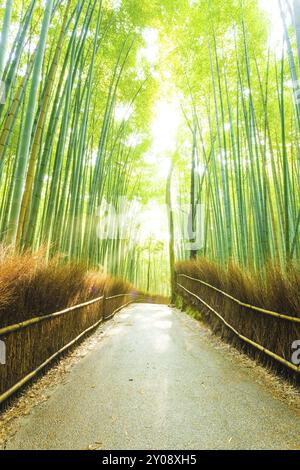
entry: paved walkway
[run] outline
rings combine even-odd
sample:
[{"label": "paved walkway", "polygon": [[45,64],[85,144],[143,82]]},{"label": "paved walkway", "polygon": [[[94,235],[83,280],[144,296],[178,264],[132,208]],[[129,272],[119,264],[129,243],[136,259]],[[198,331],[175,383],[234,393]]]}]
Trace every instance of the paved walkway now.
[{"label": "paved walkway", "polygon": [[244,368],[241,360],[211,345],[208,336],[195,327],[194,321],[185,315],[167,307],[158,305],[139,304],[128,307],[117,316],[95,348],[71,368],[65,383],[52,387],[48,400],[35,407],[28,416],[19,418],[18,431],[7,443],[7,449],[86,449],[92,446],[107,449],[283,449],[300,447],[300,416],[286,404],[275,398],[253,368]]}]

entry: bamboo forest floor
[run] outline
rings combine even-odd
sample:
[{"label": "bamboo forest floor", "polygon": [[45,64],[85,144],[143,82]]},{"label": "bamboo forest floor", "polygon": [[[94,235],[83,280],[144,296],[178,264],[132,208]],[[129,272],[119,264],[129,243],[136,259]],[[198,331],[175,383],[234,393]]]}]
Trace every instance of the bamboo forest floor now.
[{"label": "bamboo forest floor", "polygon": [[[2,449],[280,449],[300,449],[300,410],[299,395],[288,386],[278,382],[259,366],[212,336],[208,329],[191,318],[174,309],[159,305],[137,304],[125,309],[104,327],[87,340],[88,346],[83,353],[81,345],[72,360],[65,358],[69,363],[55,381],[42,377],[39,382],[45,382],[40,391],[38,382],[27,390],[14,406],[20,415],[12,419],[13,407],[1,417],[2,425],[10,421]],[[28,407],[24,406],[33,394],[35,403]],[[50,370],[49,375],[57,373]]]}]

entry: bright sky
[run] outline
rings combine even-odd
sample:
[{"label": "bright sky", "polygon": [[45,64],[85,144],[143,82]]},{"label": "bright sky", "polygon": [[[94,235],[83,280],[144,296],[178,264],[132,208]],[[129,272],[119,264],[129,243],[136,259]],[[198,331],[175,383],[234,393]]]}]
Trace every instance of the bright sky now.
[{"label": "bright sky", "polygon": [[167,218],[166,209],[164,205],[160,205],[155,201],[151,200],[144,209],[142,213],[141,222],[141,229],[140,242],[145,243],[147,239],[151,239],[158,240],[164,242],[168,241],[169,236],[168,231],[168,227],[166,223]]},{"label": "bright sky", "polygon": [[[270,43],[271,47],[276,48],[282,48],[283,26],[279,7],[278,0],[259,0],[259,3],[262,9],[266,12],[268,17],[270,21]],[[287,16],[287,23],[289,24],[290,20]]]},{"label": "bright sky", "polygon": [[158,56],[158,31],[155,29],[151,28],[147,28],[142,31],[142,36],[145,42],[145,47],[141,49],[140,50],[140,55],[146,59],[149,63],[153,65],[157,62]]},{"label": "bright sky", "polygon": [[176,151],[176,137],[181,117],[180,101],[178,96],[174,95],[169,99],[163,99],[157,102],[155,108],[155,112],[152,127],[153,142],[152,151],[154,154],[162,156],[163,154]]},{"label": "bright sky", "polygon": [[125,121],[129,119],[132,112],[133,111],[129,104],[124,103],[120,103],[116,106],[115,111],[115,119],[119,122],[125,120]]},{"label": "bright sky", "polygon": [[[171,153],[175,150],[176,136],[181,120],[180,97],[174,94],[171,98],[163,98],[156,103],[152,127],[153,144],[150,152],[145,157],[145,162],[154,164],[158,162],[157,174],[159,178],[165,178],[168,173],[169,168],[168,159],[165,155]],[[259,0],[260,6],[267,14],[270,20],[270,46],[281,50],[282,45],[283,29],[281,16],[277,0]],[[150,29],[144,31],[143,35],[146,45],[144,54],[148,57],[149,62],[156,61],[158,52],[158,36],[157,31]]]},{"label": "bright sky", "polygon": [[144,162],[153,166],[153,172],[156,178],[165,180],[169,172],[172,153],[176,150],[177,134],[182,117],[180,106],[180,98],[174,94],[171,98],[159,100],[156,104],[154,110],[154,115],[151,130],[153,141],[151,148],[144,158]]},{"label": "bright sky", "polygon": [[[150,151],[144,157],[145,163],[153,166],[153,173],[159,179],[165,180],[168,174],[170,166],[170,154],[176,150],[176,137],[181,118],[180,101],[179,97],[171,93],[167,84],[163,84],[161,88],[160,93],[163,98],[157,101],[154,106],[153,119],[151,127],[151,131],[153,142]],[[159,59],[159,33],[156,29],[150,28],[145,28],[142,34],[146,46],[139,51],[139,59],[143,58],[147,60],[151,65],[155,65]],[[170,80],[172,78],[170,73]]]},{"label": "bright sky", "polygon": [[[170,168],[170,160],[171,154],[176,150],[176,138],[178,131],[183,119],[180,107],[181,97],[175,94],[170,93],[167,86],[162,85],[161,97],[154,107],[153,119],[151,129],[153,139],[153,143],[151,149],[144,157],[145,163],[151,166],[153,174],[158,181],[158,184],[164,184]],[[273,49],[281,52],[283,35],[283,27],[277,0],[259,0],[262,9],[266,12],[270,22],[270,45]],[[163,214],[160,214],[158,208],[153,206],[152,210],[148,208],[145,213],[145,222],[143,225],[143,237],[150,236],[157,239],[165,239],[165,233],[166,227],[162,225]],[[144,29],[143,36],[145,43],[145,47],[140,50],[139,57],[145,59],[152,65],[157,63],[159,52],[159,35],[157,31],[153,29]],[[126,114],[125,109],[119,109],[119,116]],[[203,174],[205,168],[199,166],[198,173]],[[287,22],[291,21],[287,18]]]},{"label": "bright sky", "polygon": [[121,6],[122,0],[111,0],[111,4],[113,9],[115,10],[119,10]]}]

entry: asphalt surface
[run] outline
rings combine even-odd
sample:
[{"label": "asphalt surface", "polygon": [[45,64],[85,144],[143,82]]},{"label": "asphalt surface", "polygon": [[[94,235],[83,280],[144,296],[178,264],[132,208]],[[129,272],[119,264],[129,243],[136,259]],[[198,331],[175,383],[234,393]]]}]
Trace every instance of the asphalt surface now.
[{"label": "asphalt surface", "polygon": [[200,326],[196,329],[194,320],[174,309],[158,305],[139,304],[128,307],[114,319],[95,348],[71,367],[65,381],[51,388],[48,400],[34,407],[29,415],[18,419],[17,433],[7,442],[6,449],[86,449],[90,448],[111,449],[300,449],[300,416],[284,402],[275,397],[253,368],[244,367],[240,359],[213,346]]}]

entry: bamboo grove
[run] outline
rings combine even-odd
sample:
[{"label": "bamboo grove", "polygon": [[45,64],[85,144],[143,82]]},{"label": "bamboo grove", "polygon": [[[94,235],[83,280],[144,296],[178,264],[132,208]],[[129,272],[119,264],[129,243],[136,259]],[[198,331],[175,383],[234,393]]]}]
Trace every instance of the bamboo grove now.
[{"label": "bamboo grove", "polygon": [[[299,259],[300,245],[300,139],[299,63],[300,53],[300,8],[298,0],[275,2],[280,14],[282,40],[276,49],[268,43],[269,25],[259,0],[197,0],[154,2],[127,0],[6,0],[1,4],[0,19],[2,23],[0,58],[1,99],[0,110],[0,241],[19,250],[46,248],[47,258],[61,252],[66,258],[82,262],[88,267],[102,266],[114,275],[122,276],[142,289],[167,292],[168,240],[144,239],[134,223],[134,215],[129,209],[125,232],[120,236],[120,227],[110,223],[114,236],[106,238],[98,235],[107,204],[120,210],[123,199],[165,203],[166,180],[157,181],[153,166],[146,158],[153,146],[151,128],[156,103],[163,99],[176,98],[180,123],[174,144],[168,151],[156,151],[156,165],[160,165],[163,157],[172,162],[178,185],[170,182],[173,203],[190,206],[190,242],[202,232],[201,246],[188,252],[181,236],[176,248],[177,260],[203,255],[223,263],[233,258],[243,266],[259,269],[271,259],[282,266]],[[145,60],[145,34],[148,30],[158,34],[156,57]],[[181,218],[175,218],[176,231],[183,230]],[[196,208],[200,204],[202,213],[201,221],[196,220]],[[117,118],[121,107],[124,117]]]},{"label": "bamboo grove", "polygon": [[[1,189],[1,240],[21,250],[47,246],[48,257],[57,252],[63,253],[67,259],[83,261],[89,266],[103,265],[110,258],[109,269],[115,273],[131,279],[134,274],[128,261],[135,256],[127,251],[125,259],[120,257],[124,248],[121,243],[98,240],[96,227],[99,208],[104,198],[115,205],[121,195],[128,195],[131,191],[129,182],[133,168],[132,148],[125,142],[129,131],[125,121],[115,122],[114,115],[117,102],[126,86],[130,93],[126,98],[128,107],[132,106],[145,80],[144,76],[139,80],[128,72],[136,53],[138,41],[135,34],[131,34],[120,23],[117,12],[107,3],[98,0],[36,1],[14,2],[10,0],[5,3],[1,38],[0,77],[4,86],[2,90],[0,141]],[[126,70],[126,83],[121,83]]]},{"label": "bamboo grove", "polygon": [[[201,248],[195,252],[185,252],[184,245],[179,247],[179,258],[203,255],[223,263],[234,260],[250,269],[260,269],[271,261],[284,267],[291,262],[298,263],[300,246],[300,219],[299,110],[300,4],[296,0],[292,5],[288,2],[278,1],[282,25],[282,37],[276,50],[272,50],[267,38],[263,19],[258,23],[261,30],[258,36],[252,19],[248,18],[242,8],[230,30],[219,37],[212,12],[207,15],[208,26],[202,47],[207,57],[207,78],[204,85],[197,83],[188,66],[185,70],[186,94],[188,98],[182,107],[186,125],[190,136],[189,175],[182,182],[184,195],[180,203],[190,201],[190,230],[193,240],[202,227]],[[196,213],[196,204],[201,204],[201,218],[197,226]]]}]

